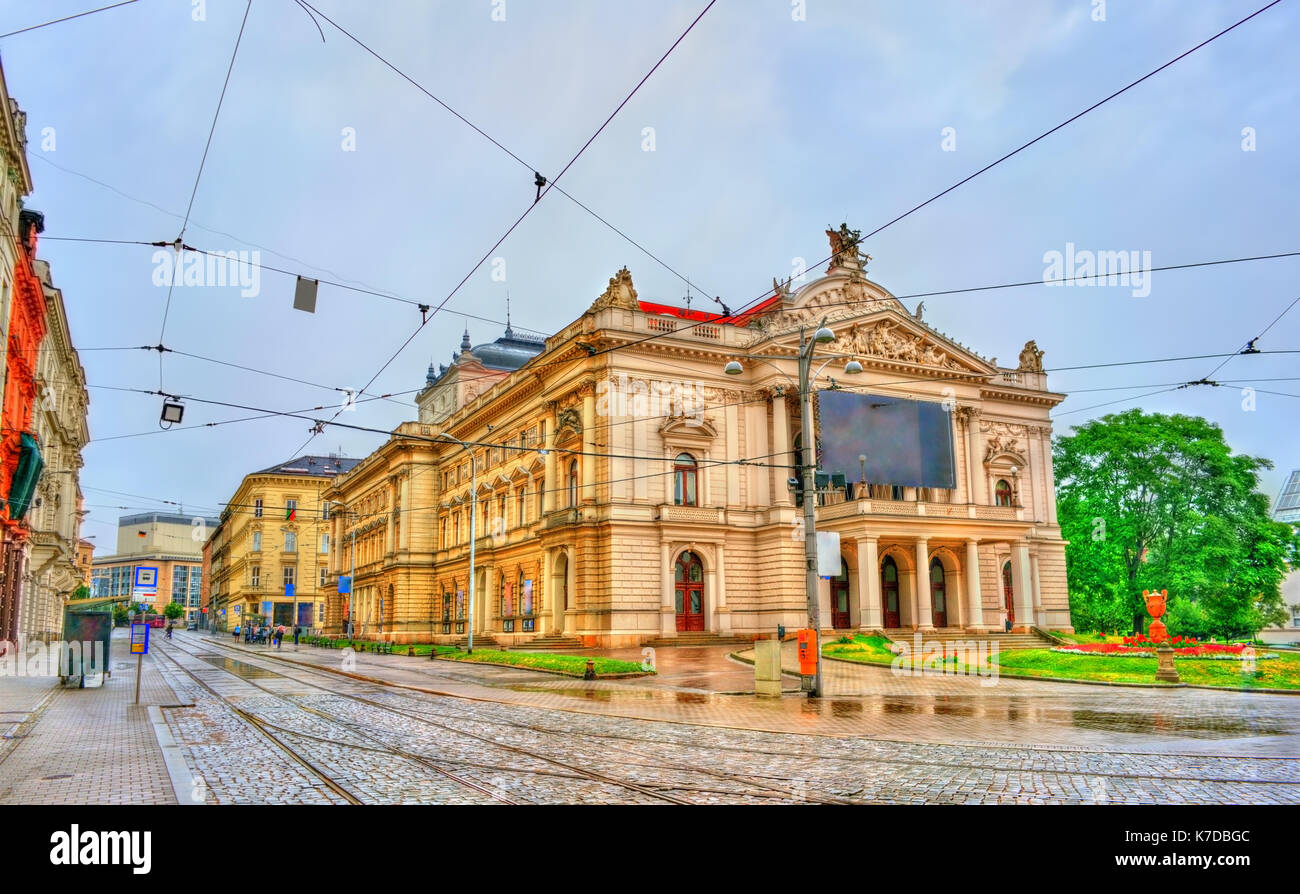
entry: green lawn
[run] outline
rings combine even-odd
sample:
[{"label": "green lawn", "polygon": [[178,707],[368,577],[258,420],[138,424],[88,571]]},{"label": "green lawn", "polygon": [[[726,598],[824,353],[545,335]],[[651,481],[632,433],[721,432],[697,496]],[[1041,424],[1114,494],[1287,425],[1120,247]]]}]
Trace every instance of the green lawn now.
[{"label": "green lawn", "polygon": [[[1061,654],[1044,648],[1000,653],[999,666],[1010,674],[1033,676],[1138,683],[1153,683],[1158,659]],[[1280,653],[1277,659],[1257,660],[1254,675],[1243,674],[1239,661],[1175,658],[1175,667],[1183,683],[1239,689],[1265,688],[1300,689],[1300,656]]]},{"label": "green lawn", "polygon": [[[889,649],[890,640],[880,636],[867,636],[860,634],[853,636],[851,643],[842,643],[836,640],[825,643],[821,651],[824,656],[853,662],[891,666],[897,658]],[[909,653],[903,664],[905,668],[914,662],[918,671],[924,668],[925,654],[913,654]],[[949,673],[953,673],[959,659],[950,652],[947,658],[946,665]],[[976,673],[976,668],[974,664],[968,666],[963,662],[963,670],[969,673]],[[912,643],[908,642],[909,650]]]},{"label": "green lawn", "polygon": [[[489,649],[476,649],[472,655],[467,653],[452,645],[433,645],[426,643],[405,645],[399,644],[393,647],[393,655],[427,657],[432,649],[436,649],[438,659],[479,663],[502,664],[518,667],[579,676],[585,673],[587,656],[547,653],[513,652]],[[622,675],[626,674],[645,675],[654,674],[655,670],[645,670],[636,662],[597,657],[592,659],[597,676]],[[371,641],[355,640],[357,647],[364,645],[366,653],[372,652],[373,645]]]},{"label": "green lawn", "polygon": [[[520,652],[478,649],[471,654],[449,647],[440,646],[437,653],[440,659],[478,663],[501,664],[524,668],[581,676],[585,671],[588,656],[548,653]],[[639,663],[599,657],[591,658],[597,676],[630,674],[643,675],[655,674],[654,670],[644,670]]]},{"label": "green lawn", "polygon": [[[1016,675],[1048,678],[1153,684],[1158,659],[1063,654],[1044,648],[999,652],[998,665],[1007,677]],[[1175,666],[1183,683],[1239,689],[1269,688],[1278,689],[1300,689],[1300,654],[1280,651],[1277,659],[1257,660],[1254,675],[1243,675],[1239,661],[1175,658]],[[827,642],[821,651],[827,657],[862,663],[890,666],[896,657],[889,650],[889,640],[883,637],[855,635],[851,643]],[[1076,642],[1102,642],[1091,633],[1066,635]],[[919,665],[925,656],[911,656]],[[950,657],[947,662],[952,666],[954,659]]]}]

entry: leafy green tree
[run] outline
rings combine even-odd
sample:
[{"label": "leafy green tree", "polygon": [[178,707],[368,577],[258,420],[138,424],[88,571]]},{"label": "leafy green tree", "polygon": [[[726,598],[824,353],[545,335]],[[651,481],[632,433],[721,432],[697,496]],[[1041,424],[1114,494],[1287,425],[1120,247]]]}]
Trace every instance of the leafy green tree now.
[{"label": "leafy green tree", "polygon": [[[1257,490],[1260,471],[1272,467],[1266,459],[1233,454],[1218,426],[1202,418],[1129,411],[1089,422],[1054,442],[1053,454],[1057,480],[1058,514],[1067,546],[1067,567],[1076,626],[1082,629],[1128,626],[1141,633],[1146,616],[1141,591],[1168,589],[1170,619],[1226,636],[1252,633],[1281,615],[1280,581],[1297,555],[1297,531],[1268,517],[1268,498]],[[1168,622],[1174,632],[1197,634]]]},{"label": "leafy green tree", "polygon": [[73,592],[70,598],[74,600],[88,598],[91,594],[90,588],[87,585],[83,584],[77,587]]},{"label": "leafy green tree", "polygon": [[173,601],[165,606],[163,613],[168,620],[175,620],[185,614],[185,607],[179,603]]},{"label": "leafy green tree", "polygon": [[118,603],[113,606],[113,620],[115,626],[124,626],[128,624],[129,620],[129,613],[124,603]]}]

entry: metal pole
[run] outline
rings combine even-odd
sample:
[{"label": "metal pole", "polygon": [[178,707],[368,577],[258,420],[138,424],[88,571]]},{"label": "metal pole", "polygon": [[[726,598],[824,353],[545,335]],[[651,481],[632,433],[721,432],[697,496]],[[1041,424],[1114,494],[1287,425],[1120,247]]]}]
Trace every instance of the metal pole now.
[{"label": "metal pole", "polygon": [[822,666],[820,660],[820,628],[815,517],[816,488],[815,483],[815,440],[810,373],[815,340],[806,340],[805,331],[801,329],[801,344],[799,358],[799,381],[801,404],[803,506],[805,535],[806,591],[807,608],[810,625],[816,637],[815,666],[809,697],[820,697],[822,693]]},{"label": "metal pole", "polygon": [[137,655],[137,672],[135,686],[135,691],[134,704],[138,705],[140,689],[143,654],[142,653]]},{"label": "metal pole", "polygon": [[355,541],[356,527],[354,523],[351,537],[352,541],[350,555],[351,571],[350,569],[349,598],[348,639],[352,642],[354,634],[356,589],[355,582],[355,552],[356,548]]}]

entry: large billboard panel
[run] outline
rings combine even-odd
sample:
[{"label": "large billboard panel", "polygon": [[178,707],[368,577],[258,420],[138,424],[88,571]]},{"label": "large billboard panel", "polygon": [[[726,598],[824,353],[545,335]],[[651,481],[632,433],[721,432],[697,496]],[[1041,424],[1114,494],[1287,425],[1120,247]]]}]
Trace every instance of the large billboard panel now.
[{"label": "large billboard panel", "polygon": [[885,396],[837,391],[823,391],[818,393],[820,434],[819,469],[824,472],[845,474],[847,481],[858,481],[862,474],[862,459],[865,458],[865,475],[869,484],[921,487],[954,488],[956,484],[952,416],[944,404]]}]

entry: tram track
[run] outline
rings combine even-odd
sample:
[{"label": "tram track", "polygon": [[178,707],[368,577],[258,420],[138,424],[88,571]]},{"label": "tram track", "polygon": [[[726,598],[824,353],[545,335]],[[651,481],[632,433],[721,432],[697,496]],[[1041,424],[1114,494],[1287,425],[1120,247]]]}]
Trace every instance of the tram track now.
[{"label": "tram track", "polygon": [[[689,804],[693,802],[677,797],[662,789],[624,780],[561,761],[555,758],[432,721],[382,703],[350,693],[342,693],[313,682],[276,671],[267,671],[282,678],[316,689],[329,696],[347,699],[384,712],[396,714],[433,726],[453,735],[473,739],[496,748],[559,767],[567,772],[570,776],[636,792],[644,797],[676,804]],[[421,765],[504,803],[520,803],[493,790],[449,771],[438,765],[442,758],[435,760],[412,752],[367,732],[355,721],[299,702],[257,682],[226,670],[242,682],[331,723],[336,724],[365,739],[379,744],[372,750],[394,755]],[[519,775],[537,774],[537,770],[460,761],[468,770],[501,772]],[[216,646],[224,653],[235,652],[241,662],[252,666],[246,653],[214,643],[204,643],[204,648]],[[199,654],[172,643],[172,647],[199,660],[204,660]],[[297,731],[286,731],[291,735],[321,738]],[[195,675],[169,655],[174,662],[197,680]],[[347,747],[350,743],[325,740]],[[216,694],[212,687],[204,687]]]},{"label": "tram track", "polygon": [[[1032,767],[1011,769],[987,761],[971,762],[960,763],[963,768],[1044,776],[1123,780],[1126,784],[1152,782],[1163,784],[1202,783],[1209,785],[1275,786],[1300,784],[1300,779],[1266,779],[1192,774],[1168,776],[1139,772],[1123,772],[1097,769]],[[619,751],[642,760],[635,762],[614,760],[608,754],[602,755],[602,762],[634,767],[694,773],[733,783],[749,785],[790,801],[792,789],[765,780],[782,778],[760,774],[739,774],[705,768],[698,763],[687,764],[657,760],[633,749],[642,746],[661,749],[665,743],[650,738],[585,731],[583,737],[607,739]],[[466,723],[463,717],[438,711],[403,690],[410,687],[378,680],[361,681],[343,674],[354,683],[381,687],[390,695],[407,703],[405,709],[349,693],[343,693],[288,674],[281,674],[302,684],[428,723],[435,727],[566,766],[552,758],[544,757],[517,746],[507,746],[497,740],[430,719],[434,717],[454,723]],[[801,762],[818,761],[873,763],[888,767],[899,765],[918,768],[951,768],[958,765],[951,761],[894,756],[886,760],[856,756],[831,756],[804,750],[758,749],[721,745],[698,745],[681,741],[669,743],[673,748],[732,752],[738,754],[790,759]],[[525,732],[536,735],[574,735],[569,731],[509,720],[475,718],[474,723]],[[312,667],[274,655],[250,655],[242,650],[222,647],[244,659],[255,658],[291,665],[295,670],[311,674],[337,676],[334,670]],[[861,803],[851,798],[810,796],[802,791],[793,797],[797,800],[818,803]],[[1189,762],[1211,760],[1214,756],[1172,755],[1160,756]],[[1259,758],[1265,760],[1295,761],[1288,758]],[[586,775],[592,771],[575,768]]]},{"label": "tram track", "polygon": [[[284,735],[322,739],[323,738],[271,724],[258,716],[233,704],[197,674],[163,649],[158,651],[167,657],[173,664],[259,732],[292,759],[311,771],[322,783],[351,804],[359,805],[366,802],[283,740]],[[381,742],[381,747],[372,750],[413,762],[437,773],[465,787],[507,804],[519,803],[487,787],[463,778],[437,766],[423,757]],[[301,705],[284,695],[225,670],[240,680],[301,710],[345,727],[355,734],[373,741],[380,741],[351,724],[307,706]],[[340,747],[356,747],[352,744],[336,740],[323,740]],[[181,647],[179,650],[200,660],[199,655]]]}]

